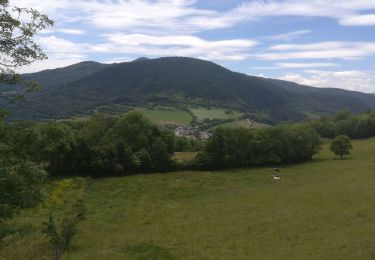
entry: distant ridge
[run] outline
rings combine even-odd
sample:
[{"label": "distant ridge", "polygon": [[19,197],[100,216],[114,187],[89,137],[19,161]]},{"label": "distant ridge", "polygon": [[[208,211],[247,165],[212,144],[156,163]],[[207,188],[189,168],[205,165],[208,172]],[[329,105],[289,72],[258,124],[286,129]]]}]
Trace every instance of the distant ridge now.
[{"label": "distant ridge", "polygon": [[79,114],[89,114],[95,111],[98,107],[119,105],[132,106],[159,105],[179,107],[186,107],[194,105],[217,106],[241,111],[269,122],[294,121],[307,119],[312,115],[323,115],[330,114],[340,109],[347,108],[355,112],[365,111],[375,107],[375,95],[337,89],[324,89],[302,86],[292,82],[256,77],[234,72],[209,61],[180,57],[169,57],[154,59],[141,57],[132,62],[128,62],[113,64],[104,64],[93,62],[83,62],[63,68],[24,75],[27,79],[41,81],[44,90],[29,97],[26,102],[14,105],[8,105],[12,120],[25,119],[37,120],[42,119],[67,117]]},{"label": "distant ridge", "polygon": [[151,60],[149,58],[145,57],[142,57],[138,58],[132,61],[133,62],[146,61]]}]

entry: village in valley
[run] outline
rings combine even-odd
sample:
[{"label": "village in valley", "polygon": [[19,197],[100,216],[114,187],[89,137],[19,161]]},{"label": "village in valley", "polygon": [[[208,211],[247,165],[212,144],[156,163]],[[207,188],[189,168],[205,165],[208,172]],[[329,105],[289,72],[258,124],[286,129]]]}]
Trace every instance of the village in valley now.
[{"label": "village in valley", "polygon": [[[171,125],[165,127],[174,131],[175,136],[179,136],[191,138],[195,139],[197,138],[204,141],[209,139],[212,135],[211,131],[207,130],[201,130],[199,126],[195,125],[191,125],[185,126],[181,125],[177,126],[178,127]],[[247,128],[253,128],[254,125],[254,121],[251,121],[248,117],[246,120],[247,124]]]}]

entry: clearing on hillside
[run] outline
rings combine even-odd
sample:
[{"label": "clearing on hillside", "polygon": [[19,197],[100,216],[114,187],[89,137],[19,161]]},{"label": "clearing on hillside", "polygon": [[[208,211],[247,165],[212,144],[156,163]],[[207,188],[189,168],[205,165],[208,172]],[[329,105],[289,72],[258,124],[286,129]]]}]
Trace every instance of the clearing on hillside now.
[{"label": "clearing on hillside", "polygon": [[[229,127],[236,127],[247,128],[249,127],[249,123],[248,123],[247,119],[242,119],[244,120],[241,120],[225,123],[217,125],[209,129],[212,130],[213,130],[219,127],[224,127],[222,128]],[[271,126],[269,125],[251,120],[252,124],[253,122],[252,128],[263,128]]]},{"label": "clearing on hillside", "polygon": [[147,108],[138,107],[134,109],[140,112],[151,121],[157,124],[161,124],[164,125],[168,124],[173,125],[189,125],[192,119],[192,117],[187,111],[175,109],[176,108],[161,108],[161,107],[153,109]]},{"label": "clearing on hillside", "polygon": [[209,109],[207,108],[200,107],[196,108],[189,108],[190,111],[196,116],[198,121],[202,121],[205,119],[236,119],[244,115],[240,112],[236,111],[231,111],[221,108],[217,108],[213,107]]}]

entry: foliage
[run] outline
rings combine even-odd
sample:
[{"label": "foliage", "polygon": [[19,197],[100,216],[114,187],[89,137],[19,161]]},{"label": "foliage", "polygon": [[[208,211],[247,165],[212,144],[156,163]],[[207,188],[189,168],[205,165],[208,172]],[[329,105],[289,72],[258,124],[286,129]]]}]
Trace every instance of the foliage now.
[{"label": "foliage", "polygon": [[[72,241],[73,235],[76,235],[77,226],[85,217],[85,196],[87,192],[88,186],[91,182],[89,178],[51,178],[43,183],[43,201],[33,208],[29,210],[20,210],[19,214],[13,218],[5,221],[4,226],[9,229],[2,240],[0,238],[0,259],[55,259],[58,247],[64,249],[63,251],[69,250],[69,246]],[[49,236],[45,232],[48,226]],[[53,242],[50,235],[55,237]],[[49,217],[52,216],[52,221]]]},{"label": "foliage", "polygon": [[0,200],[0,224],[5,219],[10,217],[21,208],[27,208],[35,206],[42,198],[42,194],[41,190],[43,181],[46,177],[46,173],[37,166],[36,164],[28,162],[2,161],[2,164],[0,168],[0,189],[1,193]]},{"label": "foliage", "polygon": [[[1,109],[0,114],[0,219],[0,225],[7,218],[11,217],[14,214],[21,208],[26,208],[34,206],[41,200],[41,186],[46,174],[38,165],[29,161],[27,157],[31,151],[34,133],[25,133],[25,135],[14,137],[10,131],[8,126],[3,123],[5,113]],[[36,88],[38,84],[34,82],[23,82],[17,71],[19,67],[27,65],[37,60],[41,60],[47,58],[34,39],[36,34],[53,23],[48,17],[33,9],[22,8],[9,5],[9,0],[0,0],[0,83],[2,86],[0,93],[2,93],[3,87],[18,84],[24,84],[26,90],[22,92],[13,91],[16,95],[11,97],[17,99]],[[25,151],[20,147],[20,139],[23,147],[25,142],[29,145],[30,149]]]},{"label": "foliage", "polygon": [[[51,192],[49,200],[44,203],[48,208],[49,212],[47,220],[42,223],[43,227],[42,233],[47,237],[53,250],[53,255],[52,259],[59,259],[64,251],[69,248],[72,239],[77,232],[76,227],[77,223],[84,218],[85,210],[83,200],[87,187],[87,181],[78,178],[73,180],[65,179],[58,182],[56,186]],[[61,209],[58,208],[64,208],[64,214],[61,214]],[[60,213],[59,217],[54,217],[56,213]]]},{"label": "foliage", "polygon": [[204,145],[201,140],[195,138],[191,138],[182,136],[177,136],[173,139],[175,140],[175,152],[187,152],[200,151],[202,150]]},{"label": "foliage", "polygon": [[64,250],[68,248],[72,239],[76,232],[75,223],[75,219],[65,218],[64,219],[61,226],[61,231],[58,230],[55,220],[52,214],[50,213],[47,221],[43,222],[44,229],[42,231],[49,239],[50,242],[53,247],[54,255],[52,259],[56,260],[60,258]]},{"label": "foliage", "polygon": [[[0,83],[12,84],[21,83],[21,77],[17,74],[16,69],[29,64],[37,60],[47,59],[47,57],[35,41],[34,38],[36,34],[47,27],[53,25],[53,22],[45,15],[38,12],[37,10],[10,6],[8,0],[2,0],[0,3],[0,50],[1,54],[0,59]],[[26,92],[24,94],[29,92],[38,86],[36,82],[31,81],[31,82],[26,83]]]},{"label": "foliage", "polygon": [[313,121],[309,123],[322,137],[327,138],[332,138],[338,135],[346,135],[352,138],[365,138],[375,136],[375,111],[370,111],[357,115],[353,115],[349,110],[344,110],[336,113],[332,118],[324,117],[317,121]]},{"label": "foliage", "polygon": [[318,152],[320,144],[319,136],[314,129],[306,126],[282,126],[272,128],[255,130],[239,128],[217,128],[214,132],[213,136],[208,140],[204,151],[197,156],[197,167],[210,168],[241,167],[255,165],[260,165],[268,163],[283,163],[296,162],[311,159],[314,154]]},{"label": "foliage", "polygon": [[353,148],[349,137],[345,135],[339,135],[333,139],[330,145],[330,148],[333,153],[340,156],[340,160],[341,158],[342,160],[344,155],[348,155],[350,154],[350,150],[354,149]]},{"label": "foliage", "polygon": [[42,124],[32,124],[27,127],[22,127],[18,124],[13,125],[12,145],[15,156],[26,158],[38,162],[51,173],[59,175],[74,174],[85,174],[97,176],[102,175],[127,174],[136,172],[165,171],[172,168],[174,163],[172,158],[174,151],[175,140],[173,135],[170,131],[162,129],[152,123],[139,112],[131,112],[121,117],[115,118],[107,117],[97,114],[88,120],[75,122],[53,122]]}]

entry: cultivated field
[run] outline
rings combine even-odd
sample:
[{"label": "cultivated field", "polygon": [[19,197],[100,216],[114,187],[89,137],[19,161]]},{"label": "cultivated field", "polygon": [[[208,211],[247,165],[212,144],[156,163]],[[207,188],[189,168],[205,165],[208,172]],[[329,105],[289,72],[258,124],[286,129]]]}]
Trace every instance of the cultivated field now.
[{"label": "cultivated field", "polygon": [[[72,242],[71,249],[65,253],[63,259],[375,259],[375,211],[374,207],[375,195],[375,139],[353,141],[354,149],[353,154],[348,160],[335,160],[325,144],[322,151],[312,162],[280,167],[282,180],[272,181],[272,166],[268,167],[212,172],[184,172],[99,179],[86,182],[89,186],[84,196],[85,215],[77,225],[78,231]],[[23,224],[29,227],[24,233],[15,234],[7,239],[0,251],[0,258],[9,259],[40,259],[43,252],[48,255],[46,241],[38,229],[47,212],[40,209],[36,211],[27,211],[14,221],[15,225]],[[82,179],[73,180],[75,189],[70,188],[67,194],[81,196]],[[56,197],[65,198],[58,191]],[[56,180],[54,186],[62,181]]]}]

